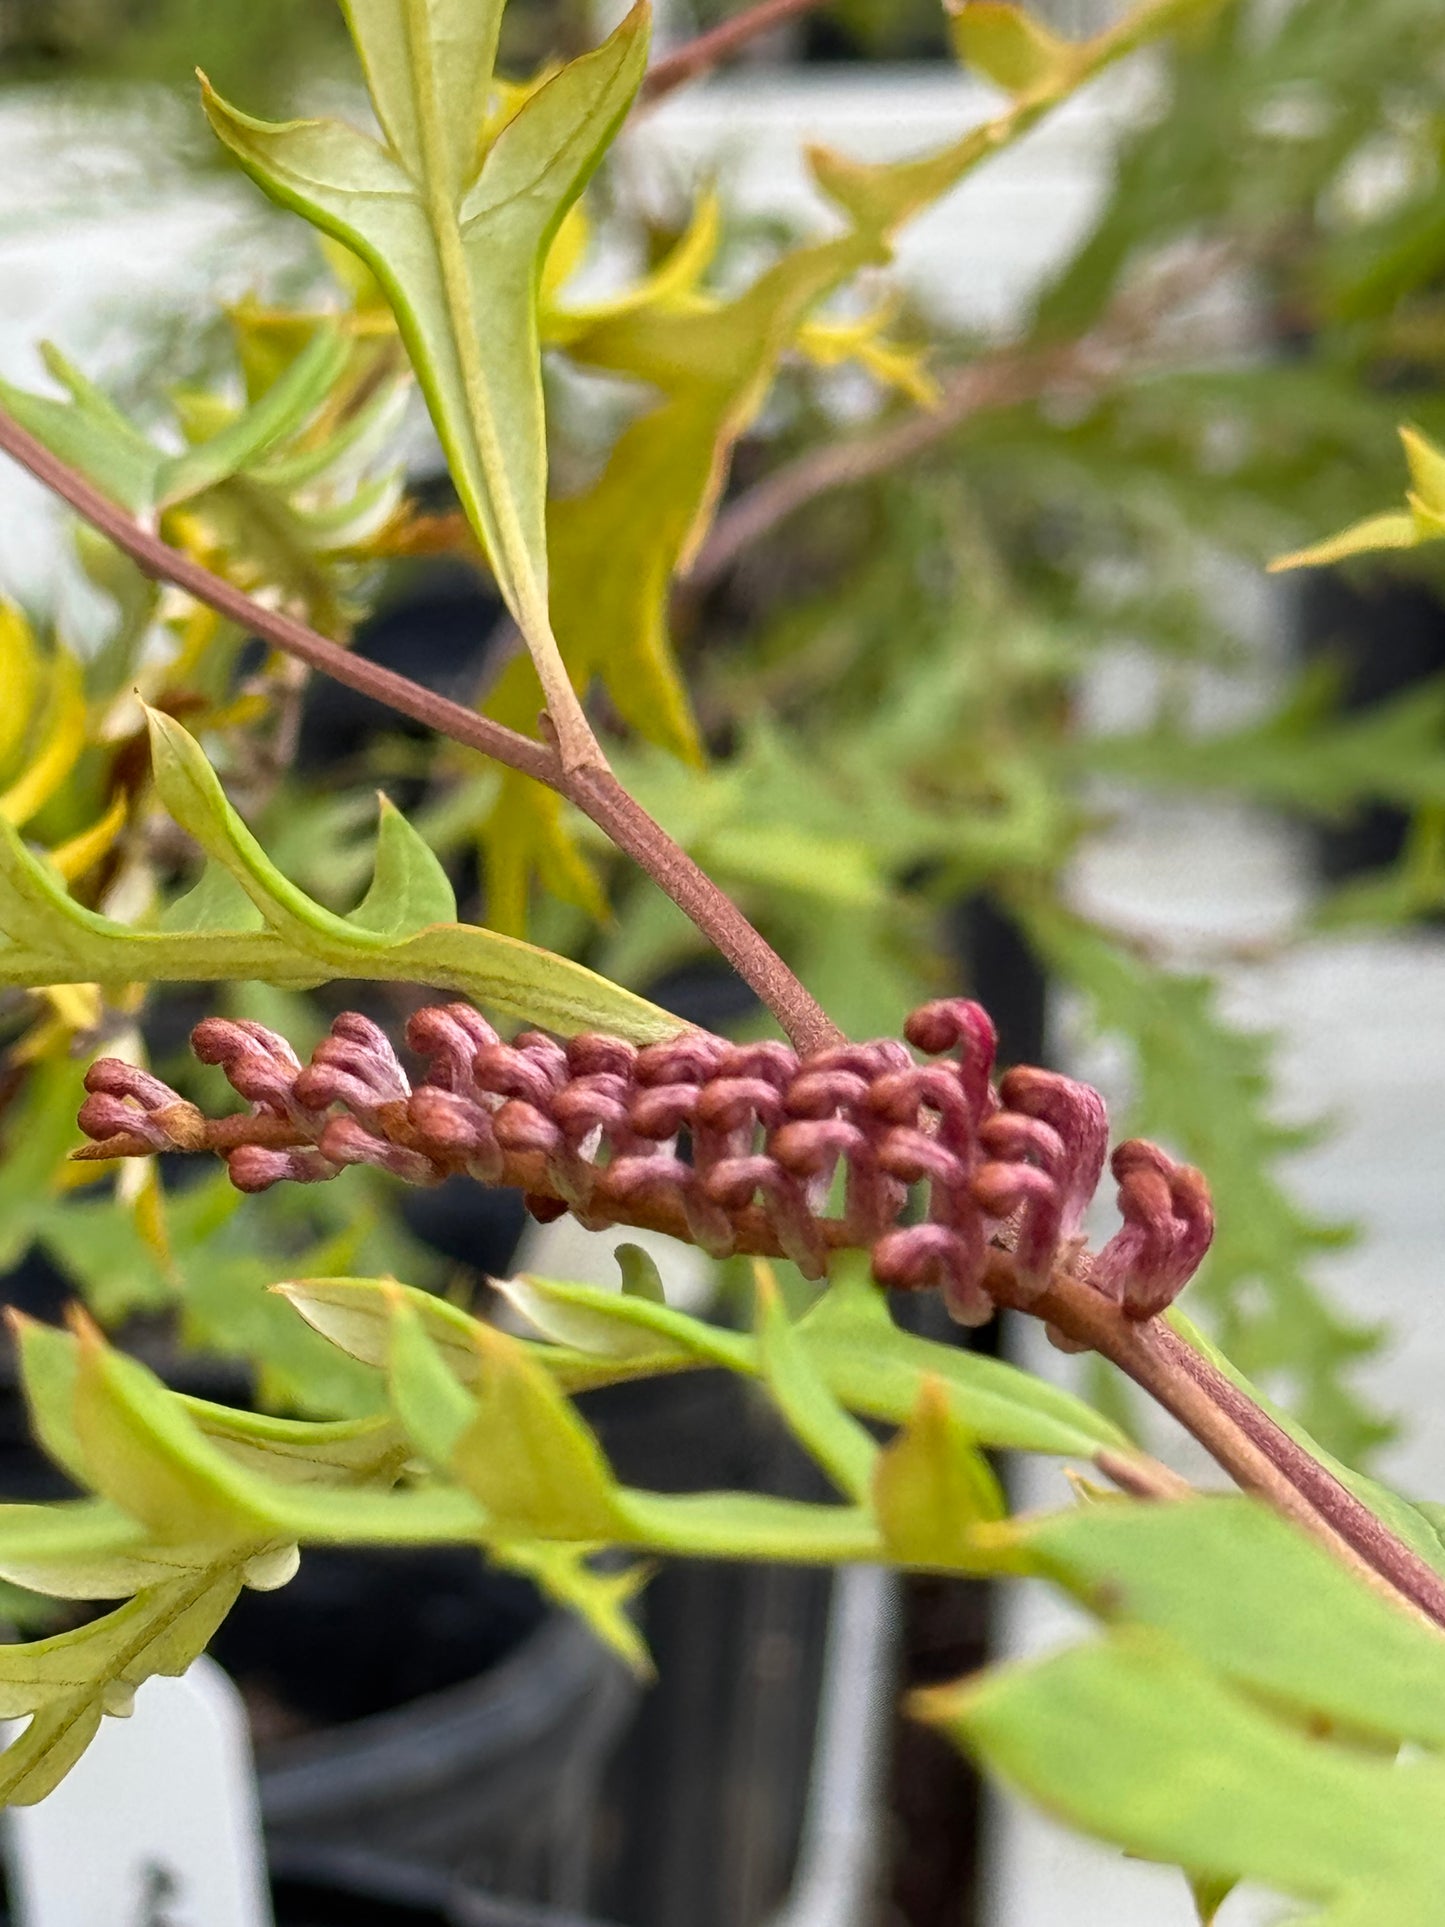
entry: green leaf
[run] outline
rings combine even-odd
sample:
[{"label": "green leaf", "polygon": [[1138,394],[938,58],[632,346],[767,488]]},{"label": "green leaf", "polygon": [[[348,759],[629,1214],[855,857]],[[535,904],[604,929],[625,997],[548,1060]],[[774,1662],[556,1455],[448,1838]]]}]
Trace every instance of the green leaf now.
[{"label": "green leaf", "polygon": [[956,1420],[977,1444],[1091,1458],[1100,1447],[1130,1450],[1126,1435],[1072,1394],[998,1360],[932,1342],[900,1330],[891,1319],[886,1295],[871,1281],[866,1258],[854,1254],[836,1263],[829,1286],[799,1326],[799,1338],[829,1388],[852,1412],[904,1425],[916,1407],[925,1379],[934,1378],[944,1385]]},{"label": "green leaf", "polygon": [[300,1421],[263,1413],[244,1412],[183,1395],[180,1406],[202,1434],[242,1468],[283,1484],[312,1485],[391,1484],[403,1469],[408,1449],[387,1417],[332,1421]]},{"label": "green leaf", "polygon": [[384,796],[379,796],[380,820],[373,881],[361,904],[351,913],[348,923],[393,942],[429,925],[455,923],[456,906],[454,893],[441,863],[405,816]]},{"label": "green leaf", "polygon": [[[431,984],[566,1035],[589,1029],[608,1030],[642,1044],[678,1034],[686,1025],[580,965],[498,933],[464,925],[430,923],[415,934],[390,937],[322,908],[281,875],[234,812],[194,740],[167,717],[154,722],[163,786],[185,828],[236,882],[268,925],[264,932],[212,930],[208,919],[224,912],[224,897],[203,880],[206,897],[183,914],[187,920],[208,920],[203,930],[135,931],[75,902],[57,873],[28,849],[13,827],[0,815],[0,938],[0,983],[20,985],[79,982],[123,986],[133,982],[257,980],[288,988],[341,977]],[[391,874],[404,877],[404,914],[429,914],[441,905],[439,881],[414,848],[410,832],[388,830]]]},{"label": "green leaf", "polygon": [[1338,820],[1374,800],[1409,810],[1445,807],[1445,680],[1434,677],[1358,711],[1338,715],[1338,676],[1327,666],[1302,675],[1278,710],[1238,731],[1202,736],[1167,715],[1146,732],[1097,739],[1078,746],[1078,765],[1128,780],[1179,789],[1222,790],[1253,797],[1270,806],[1305,810]]},{"label": "green leaf", "polygon": [[315,1277],[278,1284],[272,1288],[290,1302],[311,1327],[351,1357],[384,1371],[391,1365],[399,1304],[407,1307],[457,1383],[468,1386],[477,1384],[482,1362],[474,1338],[476,1321],[446,1300],[390,1280]]},{"label": "green leaf", "polygon": [[990,1768],[1070,1823],[1146,1858],[1187,1866],[1212,1879],[1249,1878],[1301,1899],[1343,1903],[1322,1918],[1331,1927],[1388,1920],[1392,1927],[1425,1927],[1437,1917],[1441,1881],[1440,1816],[1445,1810],[1445,1768],[1436,1759],[1403,1765],[1321,1740],[1272,1715],[1158,1633],[1128,1628],[1039,1664],[1001,1670],[963,1687],[942,1689],[915,1702],[921,1712],[979,1755]]},{"label": "green leaf", "polygon": [[85,1061],[74,1058],[50,1058],[32,1067],[26,1085],[11,1102],[4,1157],[0,1162],[0,1269],[11,1269],[20,1261],[35,1237],[53,1224],[56,1214],[53,1194],[67,1155],[80,1140],[74,1117],[84,1096]]},{"label": "green leaf", "polygon": [[496,1282],[498,1290],[532,1327],[557,1346],[610,1359],[650,1372],[718,1365],[747,1374],[756,1371],[755,1347],[749,1340],[631,1292],[545,1280],[527,1273]]},{"label": "green leaf", "polygon": [[1445,1543],[1427,1505],[1413,1503],[1374,1479],[1353,1470],[1317,1441],[1303,1425],[1252,1383],[1175,1304],[1164,1316],[1181,1338],[1215,1366],[1225,1378],[1240,1389],[1290,1437],[1320,1463],[1436,1571],[1445,1576]]},{"label": "green leaf", "polygon": [[446,1327],[446,1356],[435,1338],[436,1325],[429,1334],[415,1296],[408,1297],[396,1286],[386,1295],[389,1318],[388,1390],[395,1418],[414,1446],[436,1470],[450,1473],[460,1440],[476,1418],[476,1402],[463,1385],[481,1380],[483,1354],[469,1331],[467,1338],[468,1358],[459,1360],[453,1340],[457,1327]]},{"label": "green leaf", "polygon": [[48,370],[71,392],[69,402],[36,395],[0,382],[0,401],[21,424],[59,458],[74,467],[112,499],[135,515],[148,512],[154,508],[157,478],[164,461],[163,454],[134,429],[111,403],[52,348],[45,353]]},{"label": "green leaf", "polygon": [[789,1318],[771,1268],[759,1260],[753,1266],[757,1313],[757,1344],[760,1369],[774,1404],[789,1428],[830,1477],[842,1495],[859,1503],[867,1501],[879,1450],[868,1433],[844,1409],[820,1375],[817,1362]]},{"label": "green leaf", "polygon": [[955,49],[962,63],[1013,95],[1028,96],[1039,90],[1050,94],[1069,84],[1078,50],[1072,43],[1051,32],[1021,6],[1003,4],[1001,0],[967,0],[952,13],[951,28]]},{"label": "green leaf", "polygon": [[[392,939],[391,933],[356,925],[317,904],[279,872],[229,802],[219,780],[194,738],[165,713],[147,708],[154,780],[160,799],[177,824],[196,840],[209,859],[226,867],[263,916],[269,928],[299,948],[323,952],[329,945],[383,947]],[[388,833],[387,846],[395,863],[395,833]]]},{"label": "green leaf", "polygon": [[1214,1927],[1219,1909],[1239,1883],[1231,1877],[1189,1876],[1189,1886],[1201,1927]]},{"label": "green leaf", "polygon": [[136,1521],[105,1500],[88,1499],[56,1503],[0,1505],[0,1578],[59,1599],[114,1600],[215,1564],[215,1546],[160,1545],[149,1538]]},{"label": "green leaf", "polygon": [[221,483],[255,461],[277,443],[296,433],[323,403],[342,374],[350,355],[350,345],[335,328],[323,328],[254,405],[237,414],[232,422],[214,437],[161,463],[155,478],[156,505],[164,510]]},{"label": "green leaf", "polygon": [[275,1522],[255,1502],[251,1483],[209,1442],[172,1393],[145,1367],[108,1347],[89,1323],[81,1325],[75,1338],[76,1366],[72,1421],[88,1487],[130,1514],[159,1541],[255,1546],[276,1536]]},{"label": "green leaf", "polygon": [[1331,1725],[1393,1745],[1406,1738],[1432,1748],[1445,1747],[1445,1654],[1438,1631],[1372,1590],[1320,1546],[1253,1499],[1210,1496],[1170,1505],[1113,1502],[998,1528],[997,1543],[1025,1548],[1038,1569],[1057,1579],[1103,1617],[1167,1632],[1219,1675],[1308,1720],[1323,1715]]},{"label": "green leaf", "polygon": [[181,1675],[204,1648],[232,1604],[243,1580],[237,1566],[222,1564],[145,1591],[115,1611],[79,1629],[36,1642],[0,1647],[0,1710],[9,1716],[33,1715],[24,1731],[0,1755],[0,1805],[30,1805],[50,1793],[87,1747],[106,1713],[128,1713],[135,1688],[153,1675]]},{"label": "green leaf", "polygon": [[533,655],[567,752],[569,719],[575,711],[548,615],[545,519],[546,463],[536,291],[547,246],[626,114],[645,66],[649,15],[638,5],[600,48],[573,61],[528,96],[489,144],[483,140],[501,0],[353,0],[347,13],[385,144],[335,122],[303,121],[271,126],[233,110],[205,85],[205,105],[215,131],[263,189],[359,254],[385,289],[423,388],[465,510]]},{"label": "green leaf", "polygon": [[586,1549],[555,1542],[512,1540],[493,1547],[496,1562],[530,1576],[547,1596],[582,1617],[604,1645],[617,1654],[640,1681],[648,1682],[655,1676],[649,1654],[630,1607],[652,1572],[647,1564],[634,1563],[617,1569],[598,1570],[587,1562],[591,1556]]},{"label": "green leaf", "polygon": [[986,1568],[991,1561],[981,1553],[972,1529],[980,1523],[998,1520],[1006,1509],[1000,1486],[966,1427],[958,1419],[941,1379],[924,1378],[913,1414],[878,1459],[872,1482],[872,1507],[890,1557],[904,1565],[959,1570]]},{"label": "green leaf", "polygon": [[494,1328],[479,1324],[476,1329],[483,1364],[475,1415],[454,1446],[453,1469],[460,1482],[484,1506],[502,1531],[538,1538],[603,1542],[618,1537],[625,1523],[618,1501],[619,1489],[597,1440],[543,1366],[521,1344]]},{"label": "green leaf", "polygon": [[208,857],[194,886],[167,906],[160,919],[160,928],[167,933],[203,933],[208,932],[249,933],[265,929],[266,921],[254,902],[228,868]]},{"label": "green leaf", "polygon": [[644,1247],[627,1241],[615,1247],[614,1254],[621,1272],[621,1289],[625,1295],[660,1305],[666,1305],[666,1295],[660,1271],[654,1258]]}]

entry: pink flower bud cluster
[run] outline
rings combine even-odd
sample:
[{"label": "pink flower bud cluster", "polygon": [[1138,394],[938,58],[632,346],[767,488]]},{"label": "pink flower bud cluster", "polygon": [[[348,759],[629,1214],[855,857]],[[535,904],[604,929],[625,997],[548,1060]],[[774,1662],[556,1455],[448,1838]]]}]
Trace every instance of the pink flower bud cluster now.
[{"label": "pink flower bud cluster", "polygon": [[351,1164],[372,1165],[425,1185],[462,1171],[488,1184],[532,1172],[530,1206],[543,1218],[569,1210],[585,1225],[674,1222],[711,1255],[775,1248],[816,1279],[837,1247],[868,1248],[879,1283],[903,1290],[939,1286],[960,1323],[982,1324],[995,1308],[984,1281],[1006,1252],[1015,1304],[1043,1295],[1055,1266],[1066,1265],[1135,1318],[1152,1317],[1181,1289],[1207,1251],[1214,1223],[1204,1180],[1147,1143],[1124,1144],[1113,1155],[1124,1227],[1091,1262],[1083,1251],[1082,1220],[1101,1178],[1107,1145],[1106,1107],[1092,1088],[1043,1069],[1015,1067],[994,1083],[995,1028],[977,1003],[946,999],[914,1011],[904,1032],[925,1063],[897,1039],[841,1046],[802,1057],[782,1043],[735,1044],[696,1029],[641,1049],[611,1035],[582,1035],[565,1044],[533,1031],[508,1044],[467,1004],[422,1009],[409,1020],[406,1043],[428,1068],[413,1084],[383,1031],[363,1016],[342,1014],[304,1067],[284,1039],[255,1022],[209,1018],[192,1035],[198,1057],[221,1068],[252,1111],[213,1127],[157,1078],[113,1059],[92,1066],[80,1123],[89,1136],[140,1150],[218,1148],[238,1188],[258,1192],[279,1181],[319,1182]]}]

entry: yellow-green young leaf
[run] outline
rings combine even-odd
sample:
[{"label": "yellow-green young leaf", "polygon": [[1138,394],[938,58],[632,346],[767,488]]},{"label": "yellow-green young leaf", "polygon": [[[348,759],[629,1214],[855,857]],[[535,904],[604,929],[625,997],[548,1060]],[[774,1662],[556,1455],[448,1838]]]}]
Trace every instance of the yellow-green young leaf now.
[{"label": "yellow-green young leaf", "polygon": [[[445,1357],[428,1332],[414,1300],[396,1286],[386,1295],[390,1319],[388,1373],[389,1397],[398,1422],[417,1450],[438,1471],[450,1473],[459,1442],[476,1416],[476,1402],[464,1387],[454,1360]],[[481,1352],[473,1340],[472,1380],[481,1377]]]},{"label": "yellow-green young leaf", "polygon": [[158,1545],[132,1519],[105,1500],[87,1499],[46,1504],[0,1505],[0,1579],[58,1599],[114,1600],[215,1564],[215,1546]]},{"label": "yellow-green young leaf", "polygon": [[83,1458],[86,1485],[136,1519],[160,1542],[257,1546],[278,1536],[276,1523],[256,1497],[258,1488],[201,1433],[177,1398],[144,1366],[107,1346],[94,1327],[83,1321],[74,1337],[77,1353],[73,1414],[74,1436]]},{"label": "yellow-green young leaf", "polygon": [[1414,496],[1429,515],[1438,520],[1445,517],[1445,453],[1419,431],[1410,427],[1402,427],[1400,431]]},{"label": "yellow-green young leaf", "polygon": [[382,144],[339,122],[262,123],[236,111],[205,87],[206,108],[217,133],[260,186],[360,255],[386,292],[426,396],[464,508],[531,650],[566,747],[572,702],[548,616],[545,518],[547,472],[536,295],[547,247],[623,119],[645,68],[649,18],[645,4],[635,8],[602,47],[569,63],[525,99],[490,141],[485,139],[501,0],[352,0],[346,11],[384,137]]},{"label": "yellow-green young leaf", "polygon": [[0,1712],[11,1717],[32,1713],[29,1725],[0,1755],[0,1805],[29,1805],[50,1793],[86,1749],[106,1713],[128,1713],[136,1687],[152,1676],[179,1676],[202,1651],[232,1605],[243,1579],[235,1564],[220,1564],[149,1589],[108,1615],[74,1631],[37,1642],[0,1647]]},{"label": "yellow-green young leaf", "polygon": [[544,1368],[520,1342],[484,1324],[477,1331],[483,1362],[476,1415],[458,1440],[452,1459],[456,1477],[496,1521],[499,1529],[532,1537],[599,1542],[626,1535],[627,1521],[619,1503],[619,1489],[595,1437]]},{"label": "yellow-green young leaf", "polygon": [[[1134,50],[1218,8],[1222,0],[1145,0],[1110,28],[1084,42],[1062,44],[1045,72],[1040,48],[1029,52],[1022,29],[1002,29],[993,18],[993,46],[985,52],[1001,64],[1001,73],[1034,71],[1036,78],[1007,111],[933,153],[900,162],[862,164],[824,149],[812,149],[809,158],[817,184],[865,231],[885,235],[944,195],[977,165],[1022,136],[1057,102]],[[990,34],[986,17],[1012,13],[1012,8],[987,6],[982,0],[963,0],[956,30],[967,34],[966,19],[976,10],[986,16],[984,39]],[[1005,33],[1011,36],[1006,50],[1002,44]]]},{"label": "yellow-green young leaf", "polygon": [[1078,53],[1076,46],[1050,31],[1021,5],[1003,4],[1001,0],[963,0],[952,12],[952,38],[958,58],[967,66],[1016,96],[1027,96],[1040,89],[1051,91],[1068,85]]},{"label": "yellow-green young leaf", "polygon": [[1438,1918],[1444,1862],[1438,1817],[1445,1808],[1445,1768],[1437,1758],[1404,1762],[1326,1739],[1226,1683],[1172,1641],[1153,1631],[1127,1627],[1036,1664],[1006,1667],[964,1684],[914,1696],[913,1709],[948,1732],[1009,1784],[1037,1800],[1058,1818],[1144,1858],[1184,1866],[1211,1879],[1250,1878],[1286,1895],[1330,1906],[1321,1927],[1427,1927]]},{"label": "yellow-green young leaf", "polygon": [[1089,1458],[1102,1446],[1130,1451],[1128,1436],[1078,1397],[1003,1362],[960,1349],[942,1348],[894,1325],[885,1293],[872,1282],[866,1255],[849,1254],[835,1264],[828,1287],[800,1324],[799,1333],[813,1363],[837,1398],[855,1414],[903,1425],[915,1409],[924,1379],[934,1376],[945,1385],[955,1419],[976,1444]]},{"label": "yellow-green young leaf", "polygon": [[[547,513],[553,621],[566,670],[581,693],[599,678],[623,721],[648,740],[695,764],[702,760],[700,740],[672,649],[668,608],[673,577],[686,570],[712,519],[735,442],[757,415],[782,360],[815,304],[859,268],[888,258],[878,237],[851,236],[791,252],[733,301],[641,307],[603,315],[575,331],[567,346],[574,359],[588,366],[649,384],[660,398],[622,431],[596,481],[579,493],[553,500]],[[606,902],[571,840],[558,801],[522,778],[506,777],[484,833],[491,919],[521,931],[532,873],[596,916]],[[487,711],[514,728],[533,730],[543,692],[531,663],[519,657],[504,671]],[[645,517],[635,513],[639,499],[650,504]]]},{"label": "yellow-green young leaf", "polygon": [[385,795],[379,794],[379,826],[373,880],[367,893],[347,922],[393,942],[429,925],[456,922],[456,898],[442,865],[418,832]]},{"label": "yellow-green young leaf", "polygon": [[179,1404],[200,1431],[242,1469],[281,1484],[320,1485],[391,1484],[401,1471],[409,1453],[394,1424],[385,1417],[313,1422],[235,1410],[184,1395]]},{"label": "yellow-green young leaf", "polygon": [[1329,566],[1368,553],[1410,549],[1445,537],[1445,453],[1419,431],[1407,426],[1399,429],[1411,482],[1406,509],[1373,515],[1320,542],[1279,557],[1270,564],[1271,571],[1279,572],[1301,567]]},{"label": "yellow-green young leaf", "polygon": [[0,814],[9,823],[21,828],[34,817],[71,774],[86,745],[86,705],[81,664],[67,651],[58,649],[51,659],[49,689],[44,712],[38,724],[29,764],[0,795]]},{"label": "yellow-green young leaf", "polygon": [[861,1503],[867,1498],[879,1450],[866,1430],[846,1411],[823,1380],[803,1340],[789,1318],[771,1268],[762,1261],[754,1262],[757,1344],[760,1370],[783,1420],[846,1497]]},{"label": "yellow-green young leaf", "polygon": [[906,1565],[975,1570],[990,1563],[973,1538],[973,1527],[1001,1518],[1006,1508],[999,1484],[966,1428],[956,1419],[943,1381],[930,1377],[923,1380],[913,1414],[879,1457],[872,1485],[873,1512],[890,1555]]},{"label": "yellow-green young leaf", "polygon": [[11,778],[14,761],[20,753],[28,732],[41,681],[41,659],[31,627],[22,611],[12,604],[0,600],[0,686],[5,692],[5,701],[0,707],[0,780]]},{"label": "yellow-green young leaf", "polygon": [[476,1320],[441,1298],[390,1279],[309,1278],[277,1284],[272,1289],[288,1300],[311,1327],[350,1356],[381,1371],[389,1369],[399,1306],[406,1307],[458,1384],[475,1386],[480,1373],[480,1356],[475,1338]]},{"label": "yellow-green young leaf", "polygon": [[581,1616],[597,1637],[627,1665],[638,1679],[646,1682],[655,1677],[649,1653],[629,1607],[652,1575],[649,1564],[635,1562],[618,1569],[597,1570],[589,1561],[591,1556],[585,1549],[562,1543],[515,1539],[496,1542],[488,1550],[497,1564],[529,1575],[547,1596]]},{"label": "yellow-green young leaf", "polygon": [[755,1347],[749,1340],[672,1309],[655,1299],[624,1291],[546,1280],[522,1273],[512,1279],[496,1281],[498,1290],[533,1328],[556,1345],[661,1370],[677,1370],[703,1365],[717,1365],[747,1373],[756,1371]]},{"label": "yellow-green young leaf", "polygon": [[1389,511],[1366,518],[1335,535],[1311,546],[1279,556],[1269,563],[1270,572],[1278,573],[1297,568],[1329,566],[1364,554],[1417,547],[1422,538],[1414,516],[1409,511]]}]

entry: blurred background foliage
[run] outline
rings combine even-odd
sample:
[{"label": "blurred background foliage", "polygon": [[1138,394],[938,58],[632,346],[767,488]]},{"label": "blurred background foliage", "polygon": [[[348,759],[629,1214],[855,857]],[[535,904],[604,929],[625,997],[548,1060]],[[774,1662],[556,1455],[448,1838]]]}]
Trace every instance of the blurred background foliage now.
[{"label": "blurred background foliage", "polygon": [[[702,561],[673,586],[672,638],[706,761],[679,761],[677,737],[596,697],[622,775],[745,907],[850,1032],[883,1035],[921,998],[969,984],[998,997],[1011,1051],[1038,1051],[1040,983],[1065,993],[1126,1052],[1134,1129],[1162,1138],[1209,1172],[1224,1229],[1197,1296],[1241,1369],[1290,1390],[1309,1429],[1356,1464],[1389,1430],[1350,1378],[1379,1335],[1318,1291],[1312,1267],[1348,1233],[1293,1198],[1286,1163],[1303,1135],[1278,1119],[1267,1040],[1231,1028],[1207,975],[1170,975],[1129,935],[1085,920],[1070,899],[1069,864],[1099,826],[1143,794],[1220,793],[1335,830],[1388,814],[1370,874],[1325,881],[1318,920],[1400,921],[1445,907],[1445,649],[1438,637],[1397,687],[1361,680],[1360,611],[1389,626],[1390,595],[1436,596],[1439,552],[1350,574],[1299,624],[1319,645],[1240,726],[1198,721],[1198,687],[1248,668],[1253,643],[1232,626],[1230,583],[1397,495],[1397,419],[1441,433],[1445,15],[1418,0],[1300,0],[1288,8],[1223,4],[1153,60],[1100,211],[1009,335],[963,338],[906,303],[841,346],[794,330],[765,404],[736,450],[717,534],[783,476],[824,477],[723,562]],[[531,934],[705,1023],[755,1029],[759,1019],[674,909],[563,812],[334,690],[307,689],[236,636],[210,634],[87,544],[86,564],[122,608],[125,645],[89,665],[88,747],[25,828],[55,849],[123,802],[113,838],[72,876],[85,899],[149,915],[193,880],[190,853],[156,827],[136,765],[122,688],[165,630],[172,649],[149,694],[206,737],[262,841],[305,889],[344,908],[365,885],[375,786],[386,786],[448,864],[467,915],[498,914],[497,851],[531,850],[545,887],[521,903]],[[247,1204],[243,1234],[216,1184],[75,1189],[61,1162],[83,1056],[127,1033],[165,1075],[195,1081],[182,1041],[211,994],[164,994],[130,1010],[8,1000],[5,1147],[30,1153],[5,1251],[14,1264],[36,1248],[112,1322],[182,1308],[182,1340],[249,1359],[267,1396],[325,1412],[349,1409],[356,1386],[312,1377],[302,1341],[258,1307],[268,1268],[386,1270],[472,1296],[517,1229],[397,1194],[367,1175]],[[397,368],[361,356],[387,333],[363,277],[316,262],[279,278],[207,348],[209,391],[180,396],[175,419],[193,437],[263,399],[322,305],[351,317],[350,379],[297,426],[291,473],[272,457],[170,512],[169,536],[257,585],[284,576],[312,620],[452,693],[487,701],[509,641],[483,571],[416,432],[402,455],[358,432],[345,485],[304,462],[353,427]],[[0,11],[5,71],[19,85],[75,78],[185,84],[198,63],[235,99],[263,111],[305,76],[346,72],[332,0],[11,2]],[[679,311],[734,284],[735,264],[779,255],[791,237],[729,216],[709,256],[692,215],[639,211],[609,176],[582,242],[647,269],[683,261]],[[774,61],[934,57],[946,49],[933,7],[841,1],[777,37]],[[628,414],[556,369],[559,456],[583,478]],[[1123,644],[1137,661],[1142,721],[1102,735],[1084,725],[1080,687]],[[518,73],[586,35],[580,9],[515,0],[505,58]],[[233,1004],[304,1040],[344,997],[246,991]],[[43,717],[13,759],[18,774],[50,741]],[[368,1007],[396,1024],[409,996],[388,989]],[[584,362],[579,322],[559,323],[558,347]]]}]

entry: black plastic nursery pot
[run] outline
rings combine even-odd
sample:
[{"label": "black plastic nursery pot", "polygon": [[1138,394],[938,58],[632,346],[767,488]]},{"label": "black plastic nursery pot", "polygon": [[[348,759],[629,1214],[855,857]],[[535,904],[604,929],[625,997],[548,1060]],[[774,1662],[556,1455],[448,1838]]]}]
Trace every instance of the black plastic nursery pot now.
[{"label": "black plastic nursery pot", "polygon": [[296,1855],[272,1854],[271,1885],[276,1927],[606,1927],[592,1917],[540,1904],[501,1898],[471,1884],[367,1850]]},{"label": "black plastic nursery pot", "polygon": [[[641,1625],[656,1668],[656,1680],[642,1692],[624,1738],[604,1776],[592,1901],[604,1912],[638,1927],[757,1927],[783,1904],[794,1878],[814,1745],[831,1576],[815,1567],[669,1559],[661,1563],[640,1600]],[[822,1499],[828,1488],[753,1386],[731,1374],[707,1371],[605,1389],[579,1401],[622,1479],[661,1491],[694,1491],[727,1488]]]},{"label": "black plastic nursery pot", "polygon": [[[1367,573],[1326,570],[1306,573],[1295,586],[1297,648],[1303,662],[1330,664],[1340,676],[1342,707],[1357,716],[1445,672],[1445,598],[1433,583],[1409,578],[1377,562]],[[1378,799],[1365,804],[1345,821],[1323,823],[1314,828],[1316,863],[1322,882],[1338,884],[1398,860],[1409,828],[1407,813]]]},{"label": "black plastic nursery pot", "polygon": [[263,1822],[273,1852],[377,1851],[494,1893],[581,1907],[591,1884],[591,1842],[601,1776],[633,1707],[637,1685],[579,1621],[543,1606],[529,1586],[489,1570],[475,1554],[371,1555],[364,1561],[310,1552],[292,1585],[274,1594],[244,1596],[211,1647],[252,1705]]},{"label": "black plastic nursery pot", "polygon": [[[314,1854],[272,1857],[270,1884],[275,1927],[606,1927],[590,1917],[541,1905],[500,1899],[466,1883],[371,1852]],[[158,1899],[156,1912],[134,1922],[132,1927],[171,1927],[170,1901]],[[7,1927],[12,1915],[0,1903],[0,1927]]]}]

